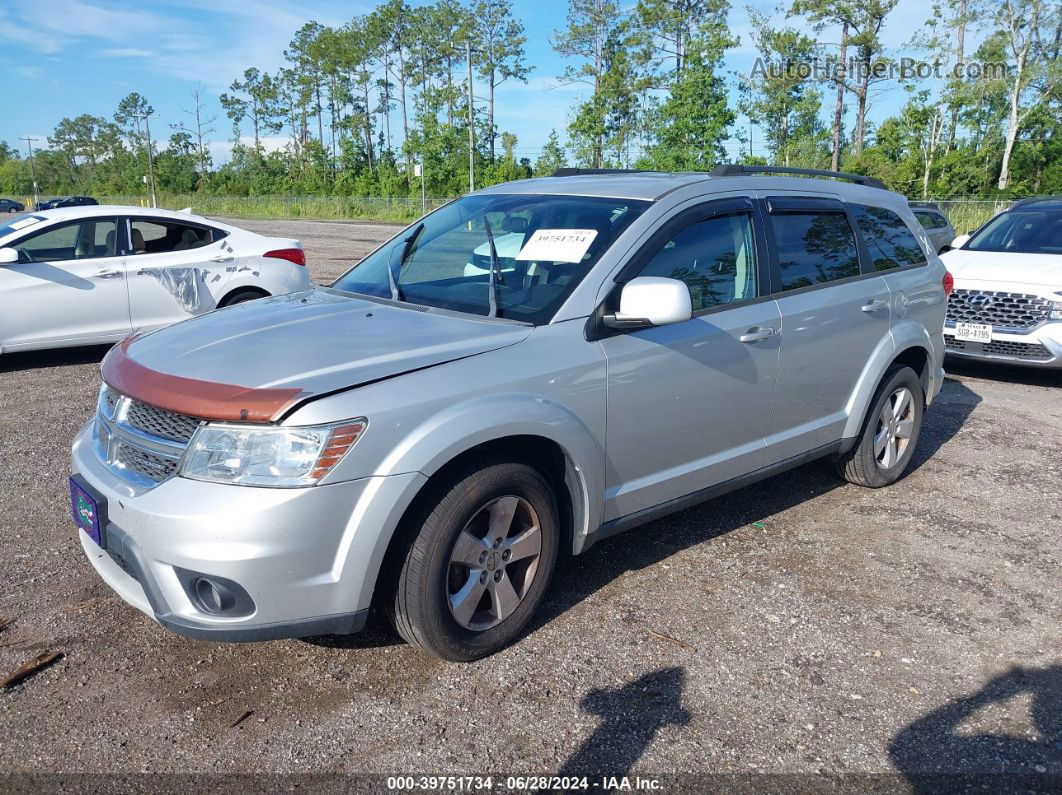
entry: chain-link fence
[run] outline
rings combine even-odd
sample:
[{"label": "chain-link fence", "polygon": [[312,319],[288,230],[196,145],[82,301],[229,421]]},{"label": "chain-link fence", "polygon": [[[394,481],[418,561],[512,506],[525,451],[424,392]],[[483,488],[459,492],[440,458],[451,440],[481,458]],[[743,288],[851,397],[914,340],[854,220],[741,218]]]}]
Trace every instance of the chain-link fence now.
[{"label": "chain-link fence", "polygon": [[[447,202],[449,198],[428,197],[424,199],[412,197],[285,196],[219,196],[196,194],[163,194],[158,197],[158,206],[175,210],[190,207],[195,214],[237,218],[297,218],[327,220],[359,220],[393,222],[409,222]],[[1013,204],[1013,200],[950,197],[946,199],[929,199],[946,214],[959,235],[970,232],[990,218]],[[149,207],[150,200],[142,195],[96,196],[100,203]],[[32,206],[32,198],[22,198],[28,209]]]},{"label": "chain-link fence", "polygon": [[965,198],[950,198],[946,199],[928,200],[939,208],[948,218],[955,229],[957,235],[965,234],[971,232],[993,216],[1013,206],[1014,200]]}]

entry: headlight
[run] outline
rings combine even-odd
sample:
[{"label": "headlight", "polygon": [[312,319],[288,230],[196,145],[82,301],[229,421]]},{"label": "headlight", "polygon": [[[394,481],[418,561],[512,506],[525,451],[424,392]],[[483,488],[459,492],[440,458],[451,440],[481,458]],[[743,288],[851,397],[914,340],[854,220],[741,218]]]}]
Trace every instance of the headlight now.
[{"label": "headlight", "polygon": [[184,457],[180,474],[186,478],[224,483],[271,487],[297,487],[314,485],[335,466],[358,440],[367,426],[366,418],[357,418],[333,425],[296,427],[211,424],[203,426],[196,432]]}]

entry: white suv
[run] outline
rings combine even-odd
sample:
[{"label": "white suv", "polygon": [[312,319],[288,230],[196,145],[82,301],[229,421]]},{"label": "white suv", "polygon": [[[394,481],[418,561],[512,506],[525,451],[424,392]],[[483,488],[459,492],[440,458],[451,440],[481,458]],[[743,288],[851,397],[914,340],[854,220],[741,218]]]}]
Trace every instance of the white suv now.
[{"label": "white suv", "polygon": [[956,238],[951,249],[940,256],[955,280],[955,289],[950,297],[945,328],[946,352],[951,355],[1031,366],[1062,368],[1062,197],[1026,199],[993,218],[973,233]]}]

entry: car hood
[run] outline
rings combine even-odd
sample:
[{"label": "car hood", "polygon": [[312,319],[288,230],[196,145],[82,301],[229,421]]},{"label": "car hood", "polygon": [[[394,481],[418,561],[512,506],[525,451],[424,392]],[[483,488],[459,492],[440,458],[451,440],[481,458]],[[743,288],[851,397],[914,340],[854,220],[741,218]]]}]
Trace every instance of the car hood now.
[{"label": "car hood", "polygon": [[511,345],[529,336],[532,326],[394,306],[319,288],[314,290],[237,304],[122,343],[109,353],[103,364],[104,381],[123,393],[157,407],[205,418],[253,421],[277,420],[300,403],[318,396]]},{"label": "car hood", "polygon": [[941,254],[941,260],[956,279],[1038,285],[1055,290],[1062,290],[1062,255],[977,251],[955,249]]}]

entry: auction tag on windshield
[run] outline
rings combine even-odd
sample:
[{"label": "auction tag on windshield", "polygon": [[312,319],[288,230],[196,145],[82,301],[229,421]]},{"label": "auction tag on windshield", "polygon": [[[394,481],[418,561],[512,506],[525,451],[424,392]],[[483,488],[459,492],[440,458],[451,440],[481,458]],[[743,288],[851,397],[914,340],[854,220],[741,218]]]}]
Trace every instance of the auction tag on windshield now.
[{"label": "auction tag on windshield", "polygon": [[9,224],[9,231],[16,231],[38,223],[44,219],[36,216],[29,216]]},{"label": "auction tag on windshield", "polygon": [[540,229],[535,231],[516,256],[516,260],[550,261],[572,263],[580,262],[598,233],[595,229]]}]

